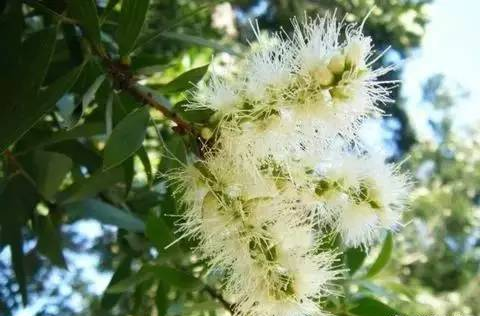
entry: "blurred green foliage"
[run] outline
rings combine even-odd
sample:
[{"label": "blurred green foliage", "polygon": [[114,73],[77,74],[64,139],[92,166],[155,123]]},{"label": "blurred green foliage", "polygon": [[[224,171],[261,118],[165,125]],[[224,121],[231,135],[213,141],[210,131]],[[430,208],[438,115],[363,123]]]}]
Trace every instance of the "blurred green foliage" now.
[{"label": "blurred green foliage", "polygon": [[[220,67],[242,53],[253,36],[247,19],[256,18],[262,28],[274,30],[283,27],[288,33],[290,17],[296,16],[300,19],[336,9],[338,15],[359,23],[370,13],[364,27],[380,52],[391,45],[392,49],[377,62],[385,64],[404,56],[419,45],[427,19],[425,10],[428,0],[388,0],[375,2],[366,0],[336,1],[283,0],[275,1],[231,1],[230,5],[217,1],[159,0],[42,0],[0,0],[0,84],[2,103],[0,110],[0,252],[0,314],[10,316],[30,301],[45,300],[37,315],[219,315],[230,309],[229,298],[221,297],[221,273],[207,273],[208,266],[191,254],[195,241],[185,240],[175,243],[175,216],[181,212],[170,189],[165,187],[161,176],[197,149],[196,139],[188,132],[172,125],[167,117],[144,103],[161,105],[176,113],[177,117],[201,128],[210,114],[184,111],[183,106],[189,89],[205,75],[211,62]],[[392,92],[396,103],[386,112],[399,123],[394,135],[396,159],[408,154],[412,157],[405,165],[417,175],[419,185],[414,193],[412,221],[398,237],[386,236],[384,244],[368,254],[359,249],[348,249],[343,259],[351,274],[340,282],[343,296],[322,302],[336,315],[371,315],[414,314],[425,312],[479,314],[474,301],[478,293],[478,214],[473,212],[478,202],[478,138],[465,142],[454,137],[449,120],[455,99],[443,90],[440,78],[433,78],[426,87],[425,98],[442,117],[431,123],[439,141],[434,144],[418,143],[399,96],[399,86]],[[75,268],[80,253],[98,261],[97,270],[113,273],[106,291],[100,296],[94,294],[83,276],[86,272]],[[87,218],[101,224],[101,233],[92,237],[76,228]],[[439,310],[434,310],[422,301],[425,293],[447,303]],[[399,79],[399,72],[393,72],[385,80]],[[67,290],[56,288],[63,277]]]}]

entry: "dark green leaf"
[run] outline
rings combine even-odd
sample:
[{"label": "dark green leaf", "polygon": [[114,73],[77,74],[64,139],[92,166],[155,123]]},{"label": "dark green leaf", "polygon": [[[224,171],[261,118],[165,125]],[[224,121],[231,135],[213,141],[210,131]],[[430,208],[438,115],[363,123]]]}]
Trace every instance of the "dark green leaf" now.
[{"label": "dark green leaf", "polygon": [[361,248],[350,248],[345,251],[345,254],[346,264],[349,270],[350,275],[352,275],[360,268],[366,257],[366,252]]},{"label": "dark green leaf", "polygon": [[393,238],[391,233],[388,233],[386,237],[382,248],[376,260],[371,267],[367,273],[367,277],[372,277],[379,273],[386,265],[389,261],[392,253],[393,247]]},{"label": "dark green leaf", "polygon": [[22,50],[20,58],[20,64],[19,75],[20,77],[18,90],[19,102],[16,106],[22,106],[23,103],[32,104],[45,77],[55,48],[57,28],[48,28],[35,33],[34,33],[27,38],[22,45]]},{"label": "dark green leaf", "polygon": [[102,308],[108,310],[112,308],[117,303],[121,296],[121,293],[109,293],[108,290],[110,287],[122,280],[128,278],[131,274],[131,270],[130,270],[132,259],[131,257],[125,257],[120,263],[113,275],[107,287],[107,289],[103,295],[101,300],[101,304]]},{"label": "dark green leaf", "polygon": [[59,131],[55,133],[43,141],[42,140],[39,146],[43,146],[67,140],[79,138],[84,137],[90,137],[106,133],[105,132],[105,126],[103,122],[87,122],[83,124],[75,127],[69,130],[65,130]]},{"label": "dark green leaf", "polygon": [[170,93],[184,91],[191,88],[203,78],[208,69],[209,65],[208,64],[203,66],[192,69],[182,74],[170,82],[164,85],[155,86],[155,90],[156,89],[163,93]]},{"label": "dark green leaf", "polygon": [[157,216],[152,213],[148,218],[146,224],[146,228],[145,233],[148,239],[150,240],[160,253],[164,253],[168,251],[178,251],[178,246],[174,244],[167,249],[164,249],[176,240],[171,230],[165,222],[162,217]]},{"label": "dark green leaf", "polygon": [[403,314],[393,309],[387,305],[383,303],[372,298],[363,298],[355,302],[355,307],[349,310],[349,313],[360,316],[399,316],[403,315]]},{"label": "dark green leaf", "polygon": [[208,47],[213,49],[217,51],[224,52],[228,53],[232,55],[238,55],[240,54],[231,48],[214,41],[209,40],[202,37],[196,36],[181,33],[162,31],[158,33],[149,34],[142,38],[138,43],[136,48],[139,48],[147,44],[156,38],[161,37],[179,41],[195,45]]},{"label": "dark green leaf", "polygon": [[67,0],[69,15],[79,21],[85,33],[86,37],[99,47],[101,42],[100,29],[96,6],[96,1],[92,0]]},{"label": "dark green leaf", "polygon": [[155,297],[155,303],[157,311],[157,315],[161,316],[166,315],[167,310],[168,306],[168,296],[167,298],[168,291],[168,287],[163,284],[162,282],[158,282]]},{"label": "dark green leaf", "polygon": [[169,170],[180,167],[184,163],[186,162],[186,158],[187,154],[186,148],[182,138],[178,135],[174,135],[166,141],[166,150],[162,156],[159,168],[159,172],[163,173]]},{"label": "dark green leaf", "polygon": [[104,190],[109,188],[113,185],[124,180],[124,172],[123,168],[119,167],[103,172],[98,172],[93,174],[88,178],[81,181],[76,182],[66,189],[59,194],[57,200],[63,203],[68,203],[77,201],[94,196],[98,193]]},{"label": "dark green leaf", "polygon": [[0,197],[0,224],[2,229],[0,231],[2,242],[10,246],[12,259],[12,264],[19,287],[22,298],[24,304],[27,304],[27,294],[25,268],[24,263],[22,227],[26,221],[31,215],[38,201],[38,197],[36,191],[31,182],[26,179],[23,175],[19,174],[12,177],[5,186]]},{"label": "dark green leaf", "polygon": [[125,181],[125,187],[126,185],[125,192],[125,196],[128,196],[132,186],[134,175],[135,170],[134,169],[134,158],[133,156],[129,158],[128,158],[122,165],[124,169]]},{"label": "dark green leaf", "polygon": [[136,41],[144,25],[149,5],[149,0],[123,0],[119,23],[118,34],[117,32],[118,37],[119,53],[121,57],[125,57],[132,51],[135,46]]},{"label": "dark green leaf", "polygon": [[105,170],[116,166],[120,164],[136,152],[140,147],[145,137],[146,131],[149,121],[149,111],[148,107],[142,107],[127,115],[113,130],[106,144],[104,152],[104,162],[103,167]]},{"label": "dark green leaf", "polygon": [[202,284],[199,279],[196,278],[192,275],[174,268],[165,266],[151,266],[150,271],[154,273],[155,277],[159,279],[163,282],[169,285],[182,289],[187,289],[192,290],[190,289],[201,288]]},{"label": "dark green leaf", "polygon": [[175,104],[174,107],[175,112],[179,114],[182,117],[189,122],[197,123],[206,124],[208,123],[211,116],[215,113],[213,110],[207,109],[190,109],[186,107],[187,101],[182,101]]},{"label": "dark green leaf", "polygon": [[44,90],[40,92],[39,96],[31,103],[25,104],[21,107],[13,106],[4,106],[0,107],[0,126],[2,126],[2,132],[0,136],[0,153],[24,134],[48,112],[54,108],[55,104],[60,98],[64,94],[71,88],[77,79],[81,71],[83,66],[80,66],[61,78],[55,81]]},{"label": "dark green leaf", "polygon": [[71,159],[65,155],[53,152],[38,151],[34,153],[33,161],[34,167],[32,176],[36,182],[39,193],[43,195],[47,200],[51,200],[62,183],[65,177],[72,167],[73,163]]},{"label": "dark green leaf", "polygon": [[58,227],[55,226],[50,216],[36,216],[36,225],[35,230],[38,237],[37,249],[50,260],[50,262],[62,268],[66,268],[66,262],[62,252],[61,235]]},{"label": "dark green leaf", "polygon": [[23,304],[25,307],[28,303],[27,282],[26,278],[24,257],[23,248],[23,238],[20,226],[15,226],[13,227],[9,227],[8,232],[9,237],[7,241],[10,246],[12,264],[16,279],[19,286]]},{"label": "dark green leaf", "polygon": [[149,266],[144,265],[137,273],[130,276],[110,285],[106,291],[108,293],[114,294],[115,293],[121,293],[126,291],[152,278],[154,275]]},{"label": "dark green leaf", "polygon": [[110,224],[130,231],[143,232],[145,228],[144,223],[139,218],[128,212],[96,199],[88,199],[81,201],[72,203],[65,205],[65,208],[71,216],[83,218],[92,218],[97,220],[104,224]]},{"label": "dark green leaf", "polygon": [[151,186],[153,182],[153,175],[151,163],[147,153],[144,147],[142,146],[136,153],[137,155],[140,159],[143,165],[147,178],[148,184]]}]

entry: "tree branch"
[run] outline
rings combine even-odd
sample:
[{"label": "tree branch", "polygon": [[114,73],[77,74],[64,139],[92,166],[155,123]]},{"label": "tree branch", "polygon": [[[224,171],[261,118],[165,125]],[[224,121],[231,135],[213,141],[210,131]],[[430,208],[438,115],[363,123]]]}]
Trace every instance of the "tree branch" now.
[{"label": "tree branch", "polygon": [[205,285],[205,291],[213,298],[219,301],[224,307],[227,310],[233,315],[235,314],[233,306],[233,304],[231,304],[224,299],[222,295],[218,293],[215,289],[207,285]]}]

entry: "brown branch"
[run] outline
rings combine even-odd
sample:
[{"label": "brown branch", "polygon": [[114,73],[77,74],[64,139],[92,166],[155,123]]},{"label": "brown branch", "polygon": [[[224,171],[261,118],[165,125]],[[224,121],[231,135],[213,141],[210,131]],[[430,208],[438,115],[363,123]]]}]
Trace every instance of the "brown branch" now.
[{"label": "brown branch", "polygon": [[226,301],[220,293],[219,293],[213,288],[207,285],[205,285],[205,291],[213,298],[217,300],[223,305],[225,309],[231,313],[233,316],[235,313],[233,305]]},{"label": "brown branch", "polygon": [[137,79],[132,72],[129,66],[118,61],[114,61],[102,50],[92,45],[92,49],[96,56],[100,57],[104,66],[112,81],[116,89],[125,91],[142,104],[146,104],[162,113],[167,118],[176,124],[174,130],[180,134],[191,134],[198,138],[200,136],[197,130],[195,130],[191,124],[183,119],[175,112],[155,98],[153,94],[147,91],[143,91],[137,83]]}]

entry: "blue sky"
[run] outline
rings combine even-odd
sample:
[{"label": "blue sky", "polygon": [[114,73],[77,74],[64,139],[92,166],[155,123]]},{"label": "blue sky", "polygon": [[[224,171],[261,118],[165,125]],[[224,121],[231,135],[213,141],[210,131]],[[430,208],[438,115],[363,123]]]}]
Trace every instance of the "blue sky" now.
[{"label": "blue sky", "polygon": [[427,27],[421,48],[413,53],[405,62],[405,66],[403,74],[403,96],[407,98],[407,104],[412,121],[418,129],[425,132],[420,133],[419,137],[430,137],[425,130],[425,120],[428,114],[425,110],[419,107],[422,84],[432,75],[438,73],[444,74],[448,80],[459,84],[471,94],[468,98],[460,101],[458,105],[458,111],[455,112],[457,123],[473,125],[480,123],[480,31],[476,26],[480,4],[480,0],[435,0],[429,10],[431,21]]}]

